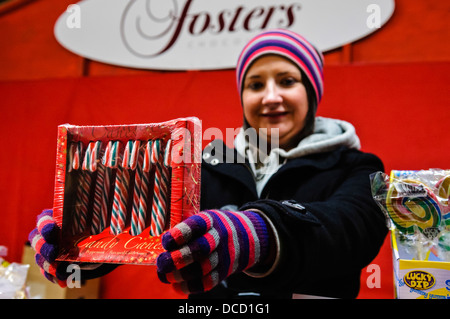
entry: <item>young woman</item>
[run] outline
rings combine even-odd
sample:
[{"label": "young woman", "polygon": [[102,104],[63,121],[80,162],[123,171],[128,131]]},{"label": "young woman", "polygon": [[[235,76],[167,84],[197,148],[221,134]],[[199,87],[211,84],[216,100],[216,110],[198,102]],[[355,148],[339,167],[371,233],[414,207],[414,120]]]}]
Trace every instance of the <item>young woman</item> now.
[{"label": "young woman", "polygon": [[387,233],[385,217],[371,196],[369,174],[384,170],[382,162],[376,156],[359,151],[359,140],[352,125],[344,121],[319,117],[315,115],[323,93],[323,62],[321,54],[303,37],[290,31],[277,29],[263,32],[250,40],[241,53],[236,67],[237,83],[243,109],[243,126],[235,140],[235,148],[231,150],[220,140],[213,141],[203,152],[201,200],[201,213],[191,217],[169,230],[163,237],[163,246],[167,251],[158,256],[157,269],[160,280],[195,297],[234,298],[241,297],[290,298],[301,295],[347,298],[355,298],[359,292],[361,270],[370,263],[377,254]]}]

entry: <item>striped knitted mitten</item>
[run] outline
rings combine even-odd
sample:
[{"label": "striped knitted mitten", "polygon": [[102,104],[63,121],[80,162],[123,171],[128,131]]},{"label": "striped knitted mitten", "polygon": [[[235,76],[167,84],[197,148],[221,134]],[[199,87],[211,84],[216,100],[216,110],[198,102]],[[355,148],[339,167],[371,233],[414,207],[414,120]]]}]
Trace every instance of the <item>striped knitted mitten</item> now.
[{"label": "striped knitted mitten", "polygon": [[60,229],[53,220],[53,212],[51,209],[45,210],[37,216],[37,227],[31,231],[28,238],[32,248],[36,251],[35,258],[36,262],[41,269],[42,274],[49,280],[60,285],[62,287],[66,286],[66,280],[69,275],[65,270],[66,270],[68,263],[55,261],[57,256],[58,248],[57,244],[59,240],[60,233]]},{"label": "striped knitted mitten", "polygon": [[160,280],[165,283],[173,283],[175,289],[188,293],[197,293],[206,291],[211,289],[230,275],[247,269],[256,265],[267,258],[269,250],[269,236],[266,223],[260,215],[251,211],[236,212],[213,210],[209,210],[190,217],[165,233],[162,238],[162,245],[167,251],[160,254],[157,260],[157,270]]}]

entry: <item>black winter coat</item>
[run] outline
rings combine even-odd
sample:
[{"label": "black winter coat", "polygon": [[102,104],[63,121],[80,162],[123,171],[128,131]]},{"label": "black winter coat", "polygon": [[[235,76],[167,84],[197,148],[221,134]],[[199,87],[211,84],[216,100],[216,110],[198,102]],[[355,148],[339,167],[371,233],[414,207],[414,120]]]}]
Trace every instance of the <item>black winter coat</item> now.
[{"label": "black winter coat", "polygon": [[[203,151],[203,158],[201,184],[201,210],[210,209],[219,209],[227,205],[235,205],[242,210],[249,208],[257,208],[265,212],[277,229],[281,242],[280,262],[274,272],[263,278],[253,278],[243,273],[230,276],[226,281],[209,292],[189,297],[193,298],[222,297],[226,298],[247,295],[275,298],[291,298],[293,293],[342,298],[355,298],[359,293],[361,270],[371,262],[377,254],[388,232],[385,216],[372,198],[369,177],[371,173],[385,170],[381,161],[377,156],[352,149],[342,148],[326,153],[316,154],[290,160],[271,177],[258,198],[252,172],[235,151],[226,148],[222,141],[214,141]],[[241,294],[248,291],[255,294]]]}]

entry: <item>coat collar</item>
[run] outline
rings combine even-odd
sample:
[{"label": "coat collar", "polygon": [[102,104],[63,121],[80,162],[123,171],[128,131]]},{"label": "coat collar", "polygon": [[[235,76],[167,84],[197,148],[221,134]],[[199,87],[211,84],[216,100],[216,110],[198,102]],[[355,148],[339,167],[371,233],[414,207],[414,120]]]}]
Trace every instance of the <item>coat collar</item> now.
[{"label": "coat collar", "polygon": [[[249,165],[248,160],[239,155],[237,151],[228,147],[222,140],[215,140],[207,145],[203,151],[203,164],[205,168],[229,177],[244,184],[256,195],[256,190],[254,178]],[[288,160],[271,178],[278,177],[293,169],[307,169],[326,170],[336,165],[341,158],[343,151],[348,149],[345,147],[340,147],[332,151],[314,154]]]},{"label": "coat collar", "polygon": [[237,153],[235,149],[230,148],[221,140],[215,140],[204,148],[202,156],[202,164],[203,168],[208,169],[235,180],[240,183],[243,183],[251,192],[257,198],[255,183],[248,161]]}]

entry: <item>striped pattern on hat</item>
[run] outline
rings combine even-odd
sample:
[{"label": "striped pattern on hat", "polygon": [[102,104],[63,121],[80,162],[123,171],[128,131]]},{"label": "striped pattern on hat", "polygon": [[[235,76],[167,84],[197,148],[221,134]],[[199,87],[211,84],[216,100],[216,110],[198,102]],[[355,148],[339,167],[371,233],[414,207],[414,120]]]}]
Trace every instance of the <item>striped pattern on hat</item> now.
[{"label": "striped pattern on hat", "polygon": [[252,63],[258,58],[264,55],[273,54],[279,55],[288,59],[298,66],[306,75],[311,83],[316,95],[318,104],[323,96],[323,59],[322,54],[315,49],[312,44],[308,42],[305,38],[289,30],[277,29],[264,31],[249,41],[242,51],[239,57],[236,69],[237,86],[241,97],[243,83],[245,75]]}]

